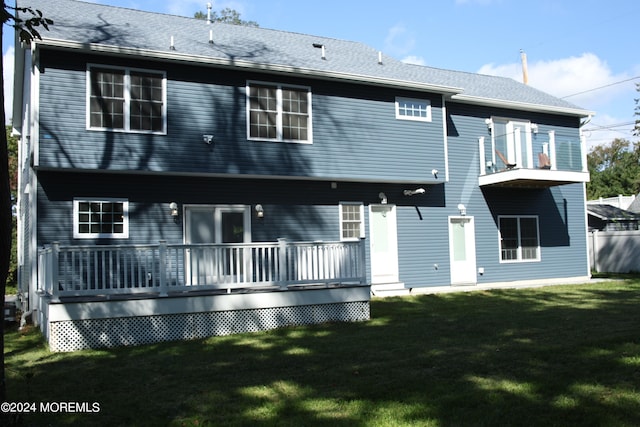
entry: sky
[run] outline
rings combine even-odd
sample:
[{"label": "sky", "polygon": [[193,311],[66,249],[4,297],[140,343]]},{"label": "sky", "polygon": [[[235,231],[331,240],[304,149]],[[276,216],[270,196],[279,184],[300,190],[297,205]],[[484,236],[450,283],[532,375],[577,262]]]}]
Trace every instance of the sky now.
[{"label": "sky", "polygon": [[[526,55],[529,85],[596,113],[584,128],[588,147],[611,142],[615,137],[638,141],[632,133],[635,121],[635,99],[640,97],[635,85],[640,83],[640,58],[635,28],[640,14],[640,3],[636,0],[444,0],[332,0],[312,1],[290,0],[211,0],[213,11],[219,11],[227,7],[238,11],[244,20],[256,21],[260,27],[361,42],[400,60],[432,67],[502,76],[522,81],[522,51]],[[206,0],[90,0],[96,3],[191,17],[197,11],[206,12]],[[13,76],[13,43],[10,29],[4,29],[3,56],[5,67],[5,94],[10,93]]]}]

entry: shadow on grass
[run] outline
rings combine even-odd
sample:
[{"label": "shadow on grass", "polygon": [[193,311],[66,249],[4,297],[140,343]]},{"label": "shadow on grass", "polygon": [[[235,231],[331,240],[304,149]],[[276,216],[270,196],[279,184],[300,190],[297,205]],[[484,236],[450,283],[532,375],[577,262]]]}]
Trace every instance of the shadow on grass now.
[{"label": "shadow on grass", "polygon": [[[193,341],[57,355],[24,346],[13,347],[18,337],[9,333],[9,394],[11,401],[100,402],[99,414],[35,414],[22,417],[26,425],[249,425],[303,425],[326,426],[415,425],[451,426],[458,425],[640,425],[640,282],[636,280],[550,288],[446,294],[372,300],[370,322],[308,326]],[[27,386],[21,371],[27,369],[34,373]]]}]

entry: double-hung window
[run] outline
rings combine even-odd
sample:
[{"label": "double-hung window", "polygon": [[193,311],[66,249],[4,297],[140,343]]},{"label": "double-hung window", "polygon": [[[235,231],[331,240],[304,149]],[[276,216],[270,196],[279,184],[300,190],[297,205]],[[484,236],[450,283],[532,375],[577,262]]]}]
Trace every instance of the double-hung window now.
[{"label": "double-hung window", "polygon": [[161,72],[123,68],[116,68],[100,66],[89,66],[87,73],[88,77],[87,98],[88,96],[87,120],[89,129],[152,133],[166,133],[166,75]]},{"label": "double-hung window", "polygon": [[396,119],[409,120],[424,121],[431,122],[431,104],[429,100],[423,99],[417,99],[397,97],[395,101],[396,113]]},{"label": "double-hung window", "polygon": [[128,201],[125,199],[74,199],[73,204],[73,230],[74,238],[128,238]]},{"label": "double-hung window", "polygon": [[309,88],[305,87],[249,82],[247,86],[247,131],[249,139],[312,143],[311,120],[311,93]]},{"label": "double-hung window", "polygon": [[364,237],[364,228],[363,217],[364,211],[362,203],[340,203],[340,218],[341,240],[357,240]]},{"label": "double-hung window", "polygon": [[501,262],[539,261],[540,259],[538,216],[501,216],[498,218],[499,224]]}]

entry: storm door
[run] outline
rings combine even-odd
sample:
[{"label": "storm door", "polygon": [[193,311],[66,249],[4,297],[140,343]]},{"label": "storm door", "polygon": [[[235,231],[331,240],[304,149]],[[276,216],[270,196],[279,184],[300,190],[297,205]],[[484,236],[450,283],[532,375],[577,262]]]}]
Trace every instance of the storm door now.
[{"label": "storm door", "polygon": [[395,205],[380,204],[382,205],[371,205],[369,222],[370,226],[371,271],[371,280],[373,284],[387,284],[399,282],[398,263],[397,230]]},{"label": "storm door", "polygon": [[458,217],[449,217],[449,228],[451,275],[451,285],[474,285],[477,283],[474,221],[473,217],[464,216]]},{"label": "storm door", "polygon": [[244,281],[245,265],[245,249],[240,244],[251,242],[250,221],[250,211],[247,206],[185,206],[185,242],[188,246],[186,256],[187,283],[193,285],[214,285],[222,283],[239,282]]}]

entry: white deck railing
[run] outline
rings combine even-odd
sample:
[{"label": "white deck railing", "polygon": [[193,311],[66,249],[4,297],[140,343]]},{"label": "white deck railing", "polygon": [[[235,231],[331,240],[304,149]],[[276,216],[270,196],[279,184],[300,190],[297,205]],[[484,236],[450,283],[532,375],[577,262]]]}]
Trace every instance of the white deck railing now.
[{"label": "white deck railing", "polygon": [[230,292],[234,289],[267,288],[287,289],[292,286],[311,284],[366,284],[364,240],[352,242],[289,242],[282,239],[275,243],[221,244],[171,244],[161,241],[157,244],[143,245],[102,245],[61,247],[57,242],[46,246],[39,252],[38,282],[40,292],[55,298],[67,296],[87,296],[144,293],[157,293],[164,297],[170,292],[181,292],[220,289]]}]

